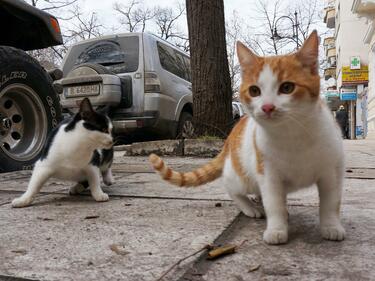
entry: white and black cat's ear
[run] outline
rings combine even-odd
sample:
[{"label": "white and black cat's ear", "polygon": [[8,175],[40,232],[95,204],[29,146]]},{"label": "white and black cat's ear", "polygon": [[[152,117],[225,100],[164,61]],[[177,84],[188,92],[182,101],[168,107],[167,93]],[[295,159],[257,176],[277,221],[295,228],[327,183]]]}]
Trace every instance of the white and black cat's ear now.
[{"label": "white and black cat's ear", "polygon": [[82,119],[85,120],[90,119],[93,115],[95,113],[93,108],[92,107],[90,100],[87,98],[84,98],[80,104],[80,108],[79,112],[81,116]]},{"label": "white and black cat's ear", "polygon": [[319,42],[319,37],[316,30],[314,30],[306,40],[303,45],[296,54],[297,57],[301,63],[305,66],[310,68],[312,73],[317,74],[318,74],[318,64]]},{"label": "white and black cat's ear", "polygon": [[248,48],[242,43],[239,41],[236,42],[237,56],[241,67],[246,67],[246,66],[254,64],[258,62],[259,58],[256,54],[255,54]]}]

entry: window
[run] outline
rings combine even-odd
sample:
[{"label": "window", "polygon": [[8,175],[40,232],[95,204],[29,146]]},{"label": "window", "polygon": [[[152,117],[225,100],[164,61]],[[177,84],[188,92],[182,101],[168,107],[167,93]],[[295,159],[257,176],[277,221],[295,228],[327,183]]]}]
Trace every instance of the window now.
[{"label": "window", "polygon": [[159,57],[161,65],[164,69],[176,75],[185,80],[189,81],[191,80],[190,59],[183,54],[164,44],[157,42]]},{"label": "window", "polygon": [[80,44],[73,47],[64,65],[63,71],[66,73],[76,66],[85,63],[93,63],[102,65],[114,73],[122,73],[133,72],[138,69],[139,59],[139,37],[135,36],[131,36],[129,37],[116,38],[105,40],[96,41],[95,43],[89,42],[85,44]]}]

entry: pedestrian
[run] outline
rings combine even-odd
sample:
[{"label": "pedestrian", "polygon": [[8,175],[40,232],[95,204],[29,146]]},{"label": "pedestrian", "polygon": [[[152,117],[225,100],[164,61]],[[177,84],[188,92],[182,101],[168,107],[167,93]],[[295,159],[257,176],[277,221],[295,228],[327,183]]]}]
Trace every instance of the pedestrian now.
[{"label": "pedestrian", "polygon": [[336,113],[336,120],[338,123],[340,127],[342,132],[342,136],[344,139],[349,137],[347,136],[348,120],[348,114],[344,106],[342,105],[340,105],[339,109]]}]

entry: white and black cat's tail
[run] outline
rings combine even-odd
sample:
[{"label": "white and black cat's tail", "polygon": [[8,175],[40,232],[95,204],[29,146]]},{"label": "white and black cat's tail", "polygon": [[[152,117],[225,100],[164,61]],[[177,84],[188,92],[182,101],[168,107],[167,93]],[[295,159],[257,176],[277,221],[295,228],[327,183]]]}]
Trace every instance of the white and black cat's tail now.
[{"label": "white and black cat's tail", "polygon": [[175,185],[183,187],[198,186],[212,181],[216,179],[221,176],[223,169],[227,152],[226,146],[224,146],[224,149],[211,161],[205,165],[193,171],[184,173],[175,171],[168,167],[160,157],[154,154],[149,155],[149,159],[153,167],[161,176],[165,180]]}]

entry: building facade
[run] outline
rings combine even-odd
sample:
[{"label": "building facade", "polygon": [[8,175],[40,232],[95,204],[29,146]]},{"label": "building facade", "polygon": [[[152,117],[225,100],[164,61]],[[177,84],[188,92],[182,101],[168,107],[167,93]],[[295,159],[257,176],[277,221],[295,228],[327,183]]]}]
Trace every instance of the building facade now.
[{"label": "building facade", "polygon": [[324,12],[324,21],[331,30],[331,35],[326,37],[323,42],[325,50],[326,61],[324,73],[324,77],[326,81],[326,88],[325,95],[331,110],[335,112],[341,104],[343,105],[348,113],[349,119],[347,130],[347,137],[352,139],[365,137],[367,134],[367,99],[369,52],[369,46],[363,43],[362,36],[368,28],[366,20],[357,16],[352,13],[352,0],[328,0]]},{"label": "building facade", "polygon": [[352,4],[351,9],[352,13],[362,20],[364,20],[366,24],[366,29],[360,33],[361,39],[361,43],[366,45],[368,48],[368,56],[369,82],[367,92],[367,134],[368,138],[375,138],[375,19],[375,0],[351,0]]}]

